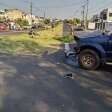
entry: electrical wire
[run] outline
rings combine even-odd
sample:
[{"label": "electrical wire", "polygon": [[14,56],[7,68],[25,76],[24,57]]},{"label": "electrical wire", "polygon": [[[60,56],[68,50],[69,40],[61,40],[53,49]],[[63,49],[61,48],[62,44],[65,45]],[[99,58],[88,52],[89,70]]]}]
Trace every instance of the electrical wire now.
[{"label": "electrical wire", "polygon": [[93,10],[89,11],[89,13],[93,13],[100,12],[99,10],[103,10],[101,9],[106,8],[106,6],[112,5],[112,1],[106,4],[102,4],[104,5]]},{"label": "electrical wire", "polygon": [[[65,8],[75,6],[79,6],[77,5],[82,4],[81,1],[76,2],[74,4],[74,2],[70,4],[66,4],[65,6],[65,4],[60,6],[37,6],[33,5],[37,8],[44,8],[49,9],[53,8],[51,9],[56,8]],[[31,2],[24,0],[23,1],[24,3],[28,3],[29,4]]]}]

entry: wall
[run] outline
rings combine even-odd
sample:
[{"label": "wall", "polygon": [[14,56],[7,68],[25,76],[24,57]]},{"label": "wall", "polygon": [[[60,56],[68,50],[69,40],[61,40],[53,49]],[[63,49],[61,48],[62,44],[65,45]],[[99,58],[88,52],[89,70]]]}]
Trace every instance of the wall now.
[{"label": "wall", "polygon": [[72,25],[71,25],[67,23],[64,23],[63,21],[63,36],[73,35],[72,34]]},{"label": "wall", "polygon": [[9,19],[14,20],[20,18],[22,19],[23,17],[23,12],[19,10],[15,9],[11,9],[7,11],[6,14]]}]

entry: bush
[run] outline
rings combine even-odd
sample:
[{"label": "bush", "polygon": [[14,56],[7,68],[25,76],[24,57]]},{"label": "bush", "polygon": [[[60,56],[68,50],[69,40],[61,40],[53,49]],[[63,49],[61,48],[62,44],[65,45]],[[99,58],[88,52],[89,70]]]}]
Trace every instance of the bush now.
[{"label": "bush", "polygon": [[80,20],[81,19],[75,18],[71,19],[65,19],[64,22],[67,23],[71,24],[76,25],[81,23]]},{"label": "bush", "polygon": [[50,19],[45,19],[44,22],[44,24],[50,24]]},{"label": "bush", "polygon": [[24,26],[28,26],[29,24],[27,20],[17,19],[16,22],[18,24],[22,27]]},{"label": "bush", "polygon": [[56,39],[64,43],[70,43],[74,41],[74,38],[71,36],[66,36],[62,37]]}]

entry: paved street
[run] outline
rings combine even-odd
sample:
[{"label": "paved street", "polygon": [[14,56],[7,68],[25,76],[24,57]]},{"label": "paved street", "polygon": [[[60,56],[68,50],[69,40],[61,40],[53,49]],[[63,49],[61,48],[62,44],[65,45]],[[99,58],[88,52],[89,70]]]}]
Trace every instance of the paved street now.
[{"label": "paved street", "polygon": [[24,31],[5,31],[3,32],[4,31],[0,32],[0,36],[6,36],[16,34],[20,34],[26,32]]},{"label": "paved street", "polygon": [[[12,56],[4,54],[0,54],[0,111],[3,112],[111,112],[112,110],[112,66],[108,65],[101,69],[97,71],[89,71],[83,70],[78,67],[77,63],[74,63],[74,58],[66,59],[64,58],[63,53],[62,51],[57,51],[53,53],[46,51],[45,53],[40,56],[37,57],[33,56]],[[67,73],[72,73],[74,78],[70,78],[64,77]]]},{"label": "paved street", "polygon": [[[1,0],[0,2],[0,112],[112,112],[112,62],[103,64],[105,60],[106,61],[111,61],[112,57],[112,37],[111,39],[112,31],[112,0],[54,0]],[[87,70],[83,69],[78,65],[83,65],[83,68],[87,68],[91,70]],[[102,64],[103,66],[96,70],[92,70],[92,69],[98,68]]]}]

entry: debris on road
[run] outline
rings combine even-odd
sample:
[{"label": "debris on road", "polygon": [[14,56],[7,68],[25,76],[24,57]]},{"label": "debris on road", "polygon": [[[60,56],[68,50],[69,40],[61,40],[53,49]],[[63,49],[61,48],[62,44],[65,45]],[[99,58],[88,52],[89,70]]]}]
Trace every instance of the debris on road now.
[{"label": "debris on road", "polygon": [[71,73],[69,73],[65,75],[64,78],[69,78],[73,79],[73,74]]}]

